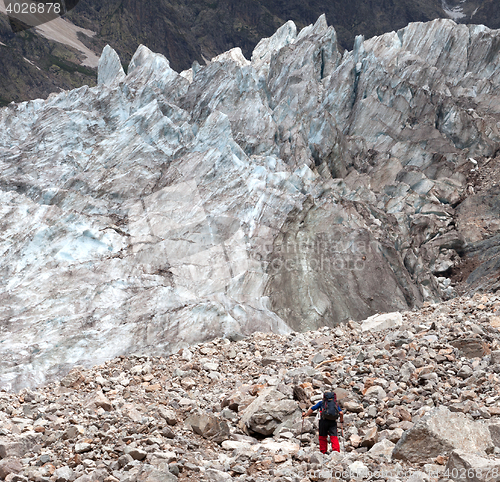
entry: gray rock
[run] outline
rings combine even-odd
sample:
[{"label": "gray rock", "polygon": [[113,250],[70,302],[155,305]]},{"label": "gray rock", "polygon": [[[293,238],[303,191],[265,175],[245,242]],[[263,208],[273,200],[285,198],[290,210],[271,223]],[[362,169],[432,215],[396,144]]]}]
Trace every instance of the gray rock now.
[{"label": "gray rock", "polygon": [[127,447],[126,450],[126,454],[131,455],[132,459],[140,461],[145,459],[147,455],[146,451],[140,448],[136,447],[130,447],[132,448]]},{"label": "gray rock", "polygon": [[378,399],[379,400],[381,400],[387,397],[387,395],[383,388],[377,385],[374,385],[366,390],[364,397],[366,399],[370,399],[374,397]]},{"label": "gray rock", "polygon": [[379,433],[379,439],[384,440],[382,439],[386,439],[394,443],[394,444],[397,443],[402,436],[404,432],[404,430],[400,428],[395,428],[397,429],[389,430],[384,430]]},{"label": "gray rock", "polygon": [[225,482],[233,480],[233,479],[230,474],[224,472],[219,470],[213,469],[206,469],[205,473],[206,478],[211,482]]},{"label": "gray rock", "polygon": [[178,480],[176,476],[169,471],[163,471],[152,469],[154,470],[148,470],[143,474],[139,475],[139,480],[143,482],[175,482]]},{"label": "gray rock", "polygon": [[107,411],[113,410],[113,406],[109,399],[106,397],[102,391],[97,391],[89,395],[87,403],[87,407],[102,408]]},{"label": "gray rock", "polygon": [[15,435],[12,437],[0,437],[0,458],[21,458],[33,448],[37,444],[40,437],[33,433],[25,433],[27,434]]},{"label": "gray rock", "polygon": [[170,427],[167,426],[162,429],[162,435],[167,438],[170,439],[171,439],[175,438],[175,434]]},{"label": "gray rock", "polygon": [[491,352],[490,362],[493,366],[494,365],[500,364],[500,350],[496,350]]},{"label": "gray rock", "polygon": [[44,464],[49,462],[52,460],[52,456],[49,454],[42,454],[39,458],[39,463],[43,465]]},{"label": "gray rock", "polygon": [[158,410],[161,417],[171,426],[172,426],[176,425],[178,421],[176,413],[173,410],[160,406]]},{"label": "gray rock", "polygon": [[125,453],[125,454],[119,457],[117,461],[119,467],[122,468],[134,460],[130,454],[129,453]]},{"label": "gray rock", "polygon": [[186,419],[185,424],[191,427],[194,432],[208,439],[210,439],[217,443],[221,443],[229,438],[230,432],[227,421],[223,420],[216,416],[209,414],[194,414]]},{"label": "gray rock", "polygon": [[463,450],[457,449],[451,452],[444,472],[453,480],[458,481],[460,480],[470,482],[488,482],[498,479],[498,473],[500,473],[500,459],[496,458],[494,459],[483,457],[477,454]]},{"label": "gray rock", "polygon": [[86,474],[79,476],[76,480],[75,478],[75,482],[92,482],[93,480],[92,476],[88,474]]},{"label": "gray rock", "polygon": [[402,322],[403,322],[401,313],[397,312],[382,314],[374,315],[368,318],[361,323],[362,331],[376,332],[395,328],[401,326]]},{"label": "gray rock", "polygon": [[304,366],[306,367],[295,368],[287,372],[287,376],[291,378],[295,378],[296,377],[300,378],[311,377],[317,374],[317,371],[311,366]]},{"label": "gray rock", "polygon": [[94,470],[89,474],[94,481],[96,480],[99,482],[103,482],[108,476],[108,471],[104,468],[99,468],[95,470]]},{"label": "gray rock", "polygon": [[72,441],[79,435],[79,431],[77,427],[73,425],[69,426],[64,432],[62,437],[63,439]]},{"label": "gray rock", "polygon": [[457,448],[464,450],[485,454],[487,449],[491,448],[493,444],[488,428],[483,424],[472,421],[463,414],[450,412],[446,407],[441,406],[431,411],[423,417],[409,430],[405,432],[394,448],[392,456],[393,460],[402,460],[412,462],[424,462]]},{"label": "gray rock", "polygon": [[495,447],[500,447],[500,422],[494,419],[493,418],[492,423],[486,422],[489,430],[492,441]]},{"label": "gray rock", "polygon": [[242,414],[240,424],[241,427],[251,433],[255,433],[267,436],[272,435],[277,428],[282,424],[290,420],[299,419],[301,415],[297,402],[283,398],[283,394],[272,387],[268,387],[262,391],[256,399],[246,408]]},{"label": "gray rock", "polygon": [[344,409],[350,412],[356,413],[360,413],[364,411],[364,409],[363,405],[357,402],[353,401],[344,401],[342,405]]},{"label": "gray rock", "polygon": [[79,442],[81,443],[76,443],[74,447],[74,451],[76,454],[80,454],[91,451],[92,447],[93,446],[89,443],[85,442]]},{"label": "gray rock", "polygon": [[23,467],[19,459],[13,458],[3,458],[0,462],[0,479],[4,480],[10,474],[17,474],[23,471]]},{"label": "gray rock", "polygon": [[467,365],[465,365],[457,372],[457,376],[461,378],[465,379],[469,377],[473,374],[473,371],[471,367]]},{"label": "gray rock", "polygon": [[360,444],[362,447],[366,447],[370,448],[374,446],[378,441],[378,432],[377,425],[373,427],[369,428],[363,437]]},{"label": "gray rock", "polygon": [[395,444],[388,439],[384,439],[372,445],[368,452],[372,456],[383,456],[387,458],[391,457]]},{"label": "gray rock", "polygon": [[411,362],[406,362],[401,368],[400,372],[402,381],[406,382],[409,381],[413,373],[415,372],[416,368]]},{"label": "gray rock", "polygon": [[81,372],[80,369],[76,368],[70,371],[65,377],[61,379],[61,384],[66,387],[69,387],[74,388],[78,386],[84,381],[84,377]]},{"label": "gray rock", "polygon": [[455,347],[460,351],[462,355],[468,358],[481,358],[486,355],[490,353],[490,350],[487,343],[479,339],[473,338],[466,338],[453,341],[450,344]]},{"label": "gray rock", "polygon": [[73,471],[70,467],[66,466],[59,467],[61,468],[56,469],[53,475],[54,478],[55,476],[55,481],[58,482],[70,482],[75,481],[76,477]]},{"label": "gray rock", "polygon": [[430,481],[430,477],[428,473],[421,471],[416,471],[411,473],[406,482],[428,482]]},{"label": "gray rock", "polygon": [[318,353],[313,357],[312,362],[316,365],[326,360],[326,358],[320,353]]},{"label": "gray rock", "polygon": [[349,464],[348,467],[349,473],[356,478],[367,478],[369,474],[370,470],[368,468],[362,461],[358,460]]}]

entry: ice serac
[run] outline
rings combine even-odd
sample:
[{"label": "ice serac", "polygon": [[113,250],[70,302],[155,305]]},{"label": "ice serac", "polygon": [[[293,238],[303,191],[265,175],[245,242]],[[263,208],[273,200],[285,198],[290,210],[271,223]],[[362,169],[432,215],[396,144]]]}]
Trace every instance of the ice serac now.
[{"label": "ice serac", "polygon": [[405,29],[368,40],[358,37],[352,51],[339,54],[335,32],[323,17],[298,33],[292,21],[259,43],[249,62],[237,48],[179,75],[165,58],[140,45],[125,76],[116,53],[106,46],[100,59],[99,84],[0,109],[0,363],[0,385],[11,388],[40,384],[77,364],[89,365],[126,353],[164,354],[216,336],[234,337],[258,331],[304,330],[403,310],[454,295],[447,278],[467,252],[474,256],[477,267],[469,278],[471,291],[494,286],[498,279],[500,224],[496,222],[498,186],[492,184],[483,189],[477,181],[484,170],[494,179],[500,140],[500,108],[496,98],[500,87],[499,32],[446,20],[408,25]]},{"label": "ice serac", "polygon": [[295,24],[293,21],[289,21],[280,27],[272,37],[261,39],[253,51],[251,61],[253,66],[260,75],[266,76],[269,70],[269,65],[274,52],[278,51],[286,45],[294,42],[297,36],[297,29]]},{"label": "ice serac", "polygon": [[118,55],[115,50],[108,45],[106,45],[99,60],[98,69],[98,85],[104,84],[106,85],[110,85],[116,82],[121,82],[126,77]]}]

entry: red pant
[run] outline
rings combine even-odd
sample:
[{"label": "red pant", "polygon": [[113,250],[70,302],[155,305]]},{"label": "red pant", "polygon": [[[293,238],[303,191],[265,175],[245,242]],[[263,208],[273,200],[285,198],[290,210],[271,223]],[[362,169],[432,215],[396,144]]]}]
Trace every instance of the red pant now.
[{"label": "red pant", "polygon": [[[326,453],[328,448],[327,445],[327,436],[319,436],[319,441],[320,451],[325,454]],[[337,436],[330,436],[331,446],[332,444],[332,450],[336,452],[340,452],[340,448],[339,441]]]}]

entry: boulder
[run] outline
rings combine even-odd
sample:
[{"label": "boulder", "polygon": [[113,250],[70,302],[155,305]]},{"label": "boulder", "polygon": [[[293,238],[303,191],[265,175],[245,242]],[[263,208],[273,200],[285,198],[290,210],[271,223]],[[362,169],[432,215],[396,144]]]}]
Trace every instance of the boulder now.
[{"label": "boulder", "polygon": [[0,437],[0,458],[6,458],[11,457],[18,458],[22,457],[36,445],[39,439],[38,434],[29,432],[24,434],[7,437]]},{"label": "boulder", "polygon": [[[494,350],[496,351],[492,351],[490,357],[490,364],[492,365],[496,365],[500,364],[500,350]],[[495,318],[499,318],[500,320],[500,317],[492,317]],[[491,319],[490,322],[491,324]],[[500,322],[499,325],[500,327]]]},{"label": "boulder", "polygon": [[186,377],[181,380],[181,385],[183,389],[189,391],[196,387],[197,385],[196,381],[192,378],[190,377]]},{"label": "boulder", "polygon": [[490,423],[487,424],[493,444],[496,447],[500,447],[500,423],[497,419]]},{"label": "boulder", "polygon": [[108,477],[108,471],[103,468],[99,468],[92,471],[88,474],[91,478],[91,482],[104,482],[104,479]]},{"label": "boulder", "polygon": [[74,368],[63,378],[62,378],[60,383],[65,387],[72,388],[76,388],[80,386],[80,384],[84,382],[85,378],[80,369]]},{"label": "boulder", "polygon": [[463,379],[465,379],[469,377],[473,374],[473,371],[471,367],[467,365],[465,365],[457,372],[457,376]]},{"label": "boulder", "polygon": [[378,433],[377,426],[375,426],[368,429],[368,430],[362,439],[361,444],[359,444],[363,447],[373,447],[378,441]]},{"label": "boulder", "polygon": [[383,400],[387,395],[383,388],[377,385],[374,385],[367,389],[365,393],[364,394],[364,398],[366,399],[370,399],[374,397],[378,399],[379,400]]},{"label": "boulder", "polygon": [[224,441],[229,439],[230,431],[227,422],[211,414],[196,413],[186,419],[185,424],[191,427],[193,431],[207,439],[210,439],[217,443],[221,443]]},{"label": "boulder", "polygon": [[392,313],[379,314],[371,316],[362,322],[361,326],[363,332],[367,331],[374,332],[395,328],[401,326],[403,322],[402,316],[400,312],[394,312]]},{"label": "boulder", "polygon": [[102,391],[97,391],[92,393],[88,396],[87,401],[86,407],[93,408],[102,408],[106,411],[109,411],[113,410],[113,406],[109,399],[106,397]]},{"label": "boulder", "polygon": [[469,358],[481,358],[486,355],[490,354],[491,351],[488,344],[480,339],[474,338],[465,338],[452,341],[450,344],[459,350],[462,356]]},{"label": "boulder", "polygon": [[358,413],[360,413],[364,411],[364,409],[363,405],[357,402],[353,401],[347,401],[342,404],[344,409],[349,412]]},{"label": "boulder", "polygon": [[311,391],[313,390],[309,390],[305,383],[302,384],[293,386],[293,391],[294,399],[300,402],[304,402],[308,404],[310,403],[310,398],[312,394]]},{"label": "boulder", "polygon": [[491,448],[493,444],[488,428],[483,424],[471,420],[461,412],[452,412],[444,406],[440,406],[422,417],[410,430],[406,431],[396,445],[392,455],[393,459],[402,460],[410,462],[423,462],[449,452],[457,448],[471,452],[485,454],[486,449]]},{"label": "boulder", "polygon": [[358,460],[352,463],[348,466],[349,472],[350,475],[355,478],[367,478],[370,472],[368,468],[363,462]]},{"label": "boulder", "polygon": [[415,371],[416,367],[409,361],[402,366],[400,371],[401,375],[401,380],[404,382],[408,382]]},{"label": "boulder", "polygon": [[231,393],[228,397],[224,399],[222,403],[222,407],[227,407],[235,412],[242,410],[252,403],[254,399],[249,393],[250,387],[249,385],[243,385]]},{"label": "boulder", "polygon": [[227,441],[223,441],[221,445],[224,450],[232,450],[230,451],[238,450],[242,450],[240,449],[246,450],[250,449],[251,445],[250,443],[242,441],[230,440],[225,440]]},{"label": "boulder", "polygon": [[178,421],[176,413],[172,410],[161,406],[158,409],[159,415],[166,421],[168,425],[172,426],[176,425]]},{"label": "boulder", "polygon": [[233,479],[230,474],[227,473],[216,469],[208,469],[205,473],[206,478],[211,482],[224,482],[233,480]]},{"label": "boulder", "polygon": [[119,457],[117,461],[119,469],[124,467],[128,464],[134,460],[130,454],[126,453],[125,454]]},{"label": "boulder", "polygon": [[66,466],[59,467],[61,468],[56,469],[53,475],[54,479],[55,477],[55,482],[72,482],[76,477],[73,471],[70,467]]},{"label": "boulder", "polygon": [[491,482],[499,480],[500,470],[500,458],[487,458],[465,450],[456,449],[451,453],[444,471],[444,475],[455,481],[466,482]]},{"label": "boulder", "polygon": [[352,434],[349,439],[352,446],[356,448],[360,446],[362,439],[362,437],[357,434]]},{"label": "boulder", "polygon": [[398,442],[402,436],[404,432],[402,428],[395,428],[397,429],[389,430],[384,430],[379,433],[379,439],[381,440],[386,439],[394,443],[394,444]]},{"label": "boulder", "polygon": [[272,387],[269,387],[261,391],[260,395],[246,408],[242,415],[240,426],[242,429],[250,433],[257,433],[266,436],[272,435],[279,426],[284,423],[301,417],[301,412],[296,401],[287,399],[283,399],[284,395]]},{"label": "boulder", "polygon": [[77,454],[81,454],[87,452],[88,452],[92,449],[92,445],[90,443],[86,442],[79,442],[81,443],[76,443],[74,447],[74,452]]},{"label": "boulder", "polygon": [[147,470],[141,474],[137,478],[138,481],[143,482],[175,482],[179,479],[169,471],[163,470],[152,469],[154,470]]},{"label": "boulder", "polygon": [[84,429],[81,426],[71,425],[63,432],[62,439],[67,440],[73,441],[80,435],[84,433]]},{"label": "boulder", "polygon": [[16,474],[22,472],[23,468],[21,462],[14,458],[7,458],[9,459],[4,459],[0,461],[0,479],[4,480],[6,476],[13,473]]},{"label": "boulder", "polygon": [[137,447],[130,447],[132,448],[127,447],[125,450],[125,453],[131,456],[133,460],[138,460],[140,461],[145,459],[147,455],[147,452]]},{"label": "boulder", "polygon": [[390,458],[394,448],[395,444],[386,438],[381,441],[376,443],[372,446],[368,452],[369,455],[374,456],[382,456]]}]

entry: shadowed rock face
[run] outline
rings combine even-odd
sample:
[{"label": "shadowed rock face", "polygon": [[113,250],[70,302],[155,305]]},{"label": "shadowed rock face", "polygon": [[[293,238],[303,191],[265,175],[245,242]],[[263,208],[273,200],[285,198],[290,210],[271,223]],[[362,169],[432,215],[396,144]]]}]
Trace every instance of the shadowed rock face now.
[{"label": "shadowed rock face", "polygon": [[0,267],[2,385],[16,388],[39,383],[75,364],[93,364],[123,353],[144,352],[160,355],[209,338],[258,331],[286,332],[363,319],[379,311],[399,311],[454,294],[436,277],[450,270],[464,252],[467,240],[455,218],[456,207],[474,193],[468,187],[469,171],[495,155],[500,141],[497,95],[500,71],[496,46],[500,33],[483,27],[465,27],[446,20],[409,25],[405,29],[365,41],[358,37],[353,51],[339,55],[335,30],[322,18],[299,32],[291,21],[280,28],[272,38],[261,41],[248,61],[238,48],[216,57],[205,67],[177,74],[166,58],[140,46],[125,76],[116,53],[108,46],[101,55],[98,87],[85,87],[39,100],[10,106],[0,111],[1,258]]}]

